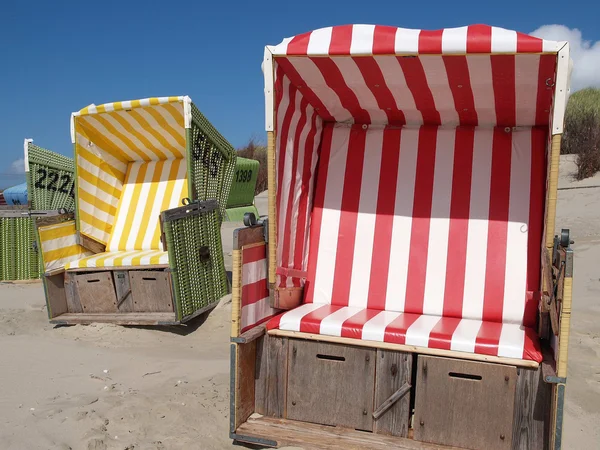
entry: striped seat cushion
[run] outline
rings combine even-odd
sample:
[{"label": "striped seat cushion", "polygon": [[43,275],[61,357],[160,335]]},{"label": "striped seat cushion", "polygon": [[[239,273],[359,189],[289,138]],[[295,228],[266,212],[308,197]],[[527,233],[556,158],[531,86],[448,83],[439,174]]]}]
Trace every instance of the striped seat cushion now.
[{"label": "striped seat cushion", "polygon": [[517,324],[507,324],[486,321],[397,312],[327,304],[308,303],[272,318],[267,324],[267,329],[271,330],[275,329],[349,338],[471,353],[541,362],[542,355],[538,337],[534,330]]},{"label": "striped seat cushion", "polygon": [[107,246],[107,251],[157,250],[161,248],[159,218],[161,212],[181,205],[182,199],[188,196],[187,181],[187,165],[185,159],[176,159],[145,162],[141,161],[129,163],[122,193],[117,207],[115,219]]},{"label": "striped seat cushion", "polygon": [[168,252],[159,250],[136,250],[132,251],[119,251],[99,253],[84,258],[69,262],[65,267],[66,270],[70,269],[89,268],[124,267],[152,265],[162,265],[167,266],[169,262]]}]

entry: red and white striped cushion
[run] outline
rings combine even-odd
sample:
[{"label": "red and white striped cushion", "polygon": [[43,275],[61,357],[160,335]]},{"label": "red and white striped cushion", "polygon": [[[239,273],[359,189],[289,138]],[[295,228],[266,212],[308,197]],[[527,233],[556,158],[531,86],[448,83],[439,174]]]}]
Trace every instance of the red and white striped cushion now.
[{"label": "red and white striped cushion", "polygon": [[350,338],[423,347],[535,361],[542,362],[542,355],[538,338],[534,330],[515,324],[505,324],[486,321],[415,314],[351,307],[317,304],[313,303],[304,305],[275,317],[268,322],[267,329],[275,329]]},{"label": "red and white striped cushion", "polygon": [[390,128],[328,124],[324,127],[310,232],[310,244],[305,302],[527,325],[535,324],[537,304],[530,293],[539,289],[545,170],[546,129],[526,128],[508,132],[499,128]]},{"label": "red and white striped cushion", "polygon": [[264,322],[275,314],[276,311],[270,307],[269,298],[269,293],[267,279],[267,269],[266,244],[259,244],[245,247],[242,250],[242,282],[241,305],[241,331],[242,333]]}]

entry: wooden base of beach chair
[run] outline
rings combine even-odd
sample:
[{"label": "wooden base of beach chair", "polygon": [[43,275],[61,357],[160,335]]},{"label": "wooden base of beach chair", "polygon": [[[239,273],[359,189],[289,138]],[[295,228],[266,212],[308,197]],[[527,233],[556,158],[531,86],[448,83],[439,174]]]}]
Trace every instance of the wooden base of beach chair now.
[{"label": "wooden base of beach chair", "polygon": [[555,401],[552,384],[556,382],[556,373],[546,361],[535,368],[427,355],[384,348],[323,342],[264,334],[264,328],[257,327],[234,339],[231,345],[232,369],[231,438],[238,441],[272,447],[295,446],[310,449],[393,448],[416,449],[452,448],[547,449],[553,434],[550,416],[551,404]]}]

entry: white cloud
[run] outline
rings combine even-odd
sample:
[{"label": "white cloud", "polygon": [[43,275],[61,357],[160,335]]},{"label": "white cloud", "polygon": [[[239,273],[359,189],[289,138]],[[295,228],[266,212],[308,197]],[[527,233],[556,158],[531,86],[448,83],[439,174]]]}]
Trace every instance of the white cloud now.
[{"label": "white cloud", "polygon": [[24,173],[24,158],[20,158],[12,162],[10,168],[10,172],[13,173],[19,174]]},{"label": "white cloud", "polygon": [[571,92],[587,87],[600,87],[600,41],[593,42],[583,39],[581,31],[577,28],[571,29],[563,25],[545,25],[530,33],[534,36],[550,40],[561,41],[568,41],[570,45],[570,51],[573,62],[573,71],[571,77]]}]

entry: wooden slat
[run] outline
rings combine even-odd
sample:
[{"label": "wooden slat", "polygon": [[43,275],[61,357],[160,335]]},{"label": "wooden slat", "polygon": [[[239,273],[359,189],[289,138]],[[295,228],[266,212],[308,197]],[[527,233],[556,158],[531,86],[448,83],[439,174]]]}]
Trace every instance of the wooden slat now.
[{"label": "wooden slat", "polygon": [[235,229],[233,233],[233,250],[241,250],[241,248],[252,244],[263,243],[264,241],[264,228],[261,224],[260,226],[248,227]]},{"label": "wooden slat", "polygon": [[65,284],[65,291],[66,295],[67,307],[69,313],[83,313],[83,309],[81,303],[79,295],[79,291],[76,284],[75,279],[75,274],[69,273],[68,272],[64,274]]},{"label": "wooden slat", "polygon": [[[377,353],[376,376],[374,405],[377,410],[391,395],[396,392],[404,385],[410,385],[411,381],[413,355],[410,353],[404,353],[378,349]],[[407,437],[408,433],[410,414],[410,395],[408,394],[397,400],[380,418],[375,421],[373,432],[382,433],[397,436]]]},{"label": "wooden slat", "polygon": [[320,424],[340,426],[369,431],[373,430],[373,402],[375,379],[376,351],[372,349],[310,341],[290,340],[287,403],[287,418]]},{"label": "wooden slat", "polygon": [[103,323],[109,323],[121,325],[139,325],[143,326],[160,325],[175,325],[180,323],[175,318],[175,313],[120,313],[104,314],[100,313],[96,314],[78,314],[66,313],[53,318],[50,322],[54,324],[80,324]]},{"label": "wooden slat", "polygon": [[117,307],[120,312],[134,312],[133,303],[133,299],[131,293],[131,288],[129,276],[129,271],[112,271],[117,299]]},{"label": "wooden slat", "polygon": [[536,368],[540,365],[536,361],[523,360],[512,358],[501,357],[448,350],[429,348],[417,346],[363,340],[357,339],[323,335],[274,329],[268,331],[268,335],[302,339],[345,344],[349,345],[384,349],[405,352],[417,353],[425,355],[430,355],[447,357],[459,359],[487,362],[521,367]]},{"label": "wooden slat", "polygon": [[270,339],[278,339],[276,338],[270,338],[266,335],[263,335],[256,340],[256,361],[254,377],[255,381],[255,412],[264,416],[267,412],[267,400],[269,395],[267,382],[268,380],[268,350],[267,341]]},{"label": "wooden slat", "polygon": [[287,338],[270,338],[267,341],[268,360],[267,389],[268,397],[266,407],[266,415],[280,418],[285,416],[287,407],[286,403],[286,399],[288,375],[288,361],[289,347]]},{"label": "wooden slat", "polygon": [[236,439],[244,442],[243,436],[274,441],[281,447],[297,447],[307,450],[388,450],[392,449],[411,450],[457,450],[453,447],[441,446],[414,441],[410,439],[358,431],[340,427],[325,426],[289,420],[264,417],[256,418],[252,417],[245,423],[238,427]]},{"label": "wooden slat", "polygon": [[106,251],[106,245],[99,242],[84,235],[77,231],[77,243],[86,249],[96,254],[98,253],[102,253]]},{"label": "wooden slat", "polygon": [[541,369],[536,370],[519,368],[518,372],[515,397],[515,403],[513,427],[513,449],[529,449],[548,448],[549,434],[546,428],[550,422],[551,399],[551,386],[543,381],[543,373]]},{"label": "wooden slat", "polygon": [[168,269],[170,265],[160,264],[155,264],[153,265],[145,265],[123,266],[113,266],[105,268],[104,267],[96,268],[77,268],[69,269],[68,272],[74,272],[78,273],[87,272],[95,272],[107,270],[145,270]]},{"label": "wooden slat", "polygon": [[237,344],[236,359],[236,373],[235,412],[235,429],[247,420],[254,411],[255,399],[255,381],[256,341],[248,344]]},{"label": "wooden slat", "polygon": [[266,326],[263,324],[258,325],[242,334],[234,340],[235,342],[243,344],[249,343],[263,336],[266,332]]},{"label": "wooden slat", "polygon": [[516,367],[427,356],[418,356],[414,426],[414,436],[416,440],[433,443],[474,449],[505,450],[511,449],[516,379]]},{"label": "wooden slat", "polygon": [[546,203],[545,242],[546,248],[551,249],[553,246],[553,241],[555,228],[556,210],[558,183],[559,174],[560,156],[561,134],[552,135],[551,150],[549,161],[549,173],[548,186],[546,196]]},{"label": "wooden slat", "polygon": [[64,284],[64,277],[62,273],[54,276],[45,276],[45,288],[49,312],[52,318],[60,315],[68,311],[66,295]]}]

